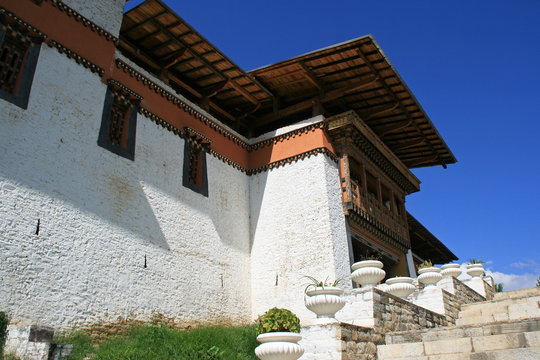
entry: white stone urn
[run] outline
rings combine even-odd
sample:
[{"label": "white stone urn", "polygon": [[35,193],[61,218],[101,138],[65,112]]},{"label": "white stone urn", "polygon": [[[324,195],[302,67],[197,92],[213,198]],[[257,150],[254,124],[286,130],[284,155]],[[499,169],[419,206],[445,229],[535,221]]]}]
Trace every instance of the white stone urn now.
[{"label": "white stone urn", "polygon": [[474,278],[477,277],[479,277],[485,273],[483,272],[485,272],[482,264],[468,264],[467,267],[467,271],[466,269],[467,274]]},{"label": "white stone urn", "polygon": [[365,260],[358,262],[354,263],[351,268],[352,270],[352,279],[363,288],[371,288],[384,278],[386,273],[383,269],[383,262],[376,260]]},{"label": "white stone urn", "polygon": [[335,313],[344,307],[345,303],[341,296],[343,294],[344,290],[338,287],[326,286],[324,287],[316,287],[306,291],[305,305],[308,309],[316,314],[318,319],[334,319]]},{"label": "white stone urn", "polygon": [[269,333],[264,333],[257,336],[257,340],[262,344],[255,348],[255,353],[258,358],[262,360],[297,360],[304,352],[301,346],[296,343],[302,339],[301,334],[290,332],[271,332]]},{"label": "white stone urn", "polygon": [[405,298],[414,292],[416,288],[413,284],[413,279],[409,277],[394,277],[386,280],[387,287],[385,291],[390,294],[398,297]]},{"label": "white stone urn", "polygon": [[440,269],[436,267],[425,267],[427,268],[422,268],[418,270],[418,281],[425,285],[427,287],[425,288],[434,287],[436,283],[440,281],[442,279],[442,275],[440,273]]},{"label": "white stone urn", "polygon": [[441,266],[441,275],[444,277],[450,277],[457,278],[462,272],[459,264],[446,264]]}]

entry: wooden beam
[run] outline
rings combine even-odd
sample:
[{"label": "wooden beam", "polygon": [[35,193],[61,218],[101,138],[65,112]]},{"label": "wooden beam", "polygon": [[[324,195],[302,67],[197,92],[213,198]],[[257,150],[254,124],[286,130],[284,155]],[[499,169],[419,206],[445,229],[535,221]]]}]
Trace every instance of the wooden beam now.
[{"label": "wooden beam", "polygon": [[229,84],[229,81],[223,81],[219,83],[204,89],[203,92],[204,98],[209,98],[214,96],[228,84]]},{"label": "wooden beam", "polygon": [[[426,139],[428,145],[431,149],[434,154],[436,159],[439,159],[440,162],[443,163],[440,159],[440,153],[435,148],[431,142],[429,138],[427,138],[419,127],[413,119],[411,115],[404,105],[402,105],[400,100],[389,85],[384,81],[382,81],[382,84],[386,89],[390,96],[394,98],[395,101],[399,102],[399,107],[401,111],[405,114],[408,120],[418,133]],[[356,52],[361,56],[363,60],[370,68],[374,74],[379,74],[379,72],[363,52],[360,47],[356,47]]]},{"label": "wooden beam", "polygon": [[396,145],[389,146],[392,150],[394,152],[404,150],[412,147],[419,146],[425,144],[425,139],[423,138],[419,138],[414,140],[399,142],[398,141]]},{"label": "wooden beam", "polygon": [[259,101],[248,92],[241,86],[237,83],[236,82],[229,79],[228,79],[231,86],[234,88],[246,98],[251,102],[256,105],[259,105]]},{"label": "wooden beam", "polygon": [[304,75],[304,76],[311,84],[318,88],[321,94],[324,93],[324,87],[322,83],[312,71],[302,62],[299,63],[303,71]]},{"label": "wooden beam", "polygon": [[144,22],[137,23],[131,27],[120,32],[123,34],[125,34],[140,27],[145,25],[150,22],[155,18],[158,18],[168,13],[168,11],[167,10],[163,10],[163,11],[143,21]]},{"label": "wooden beam", "polygon": [[347,86],[331,90],[322,96],[317,98],[320,100],[315,100],[317,97],[306,99],[283,109],[278,110],[277,114],[274,113],[264,116],[257,121],[257,125],[264,125],[280,118],[288,116],[300,111],[307,110],[313,106],[313,101],[320,101],[322,103],[334,100],[348,93],[371,85],[379,79],[377,76],[370,76],[369,78],[354,82]]},{"label": "wooden beam", "polygon": [[164,69],[168,69],[176,64],[183,57],[187,50],[185,47],[178,50],[167,56],[164,60],[159,60],[162,65]]},{"label": "wooden beam", "polygon": [[212,108],[213,109],[224,117],[230,120],[234,123],[236,122],[236,118],[232,115],[216,104],[214,102],[210,101],[209,100],[210,108]]},{"label": "wooden beam", "polygon": [[411,125],[411,120],[407,119],[405,120],[388,124],[380,126],[374,126],[374,130],[381,139],[383,136],[388,134],[402,129],[406,127]]},{"label": "wooden beam", "polygon": [[[421,167],[422,165],[431,164],[435,161],[439,159],[438,155],[433,155],[435,156],[427,157],[417,158],[417,160],[411,160],[407,159],[402,161],[410,168],[417,167]],[[411,158],[414,159],[416,158]]]},{"label": "wooden beam", "polygon": [[[156,70],[153,71],[158,72],[162,67],[150,56],[143,51],[138,49],[135,45],[131,44],[124,36],[119,39],[119,46],[124,49],[134,57],[147,64]],[[197,98],[200,99],[204,97],[203,94],[187,84],[179,78],[173,74],[167,71],[162,74],[165,75],[165,82],[170,81],[174,82],[180,87],[190,93]],[[212,108],[217,112],[226,118],[232,121],[237,120],[234,116],[230,114],[219,106],[211,101],[209,101],[210,108]]]},{"label": "wooden beam", "polygon": [[388,112],[392,112],[394,110],[399,107],[399,102],[394,102],[392,103],[380,106],[373,108],[369,112],[360,114],[362,115],[360,116],[366,121],[374,117]]},{"label": "wooden beam", "polygon": [[160,23],[156,21],[152,22],[160,28],[169,36],[174,39],[180,44],[187,48],[190,53],[209,68],[216,74],[221,77],[225,80],[230,81],[231,86],[234,88],[251,102],[256,104],[260,102],[250,94],[242,87],[234,81],[230,80],[230,78],[214,67],[213,64],[208,61],[202,57],[195,51],[183,40],[175,37],[169,30]]}]

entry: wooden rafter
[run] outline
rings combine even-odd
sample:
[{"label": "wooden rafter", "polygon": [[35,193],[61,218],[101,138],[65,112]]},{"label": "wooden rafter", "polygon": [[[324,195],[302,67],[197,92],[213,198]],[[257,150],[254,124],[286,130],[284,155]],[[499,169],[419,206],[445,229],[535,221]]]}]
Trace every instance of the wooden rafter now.
[{"label": "wooden rafter", "polygon": [[372,118],[380,115],[386,113],[394,111],[395,109],[399,107],[399,102],[390,102],[392,103],[383,105],[373,108],[368,112],[367,113],[363,113],[362,116],[363,120],[366,121]]},{"label": "wooden rafter", "polygon": [[305,63],[301,62],[299,64],[303,71],[303,73],[306,79],[313,85],[318,88],[321,93],[324,93],[324,86],[323,84],[313,72],[312,70],[305,65]]},{"label": "wooden rafter", "polygon": [[157,21],[153,21],[153,24],[161,29],[166,34],[172,39],[175,39],[175,41],[184,47],[186,47],[190,53],[209,68],[213,72],[219,77],[225,80],[230,81],[230,85],[233,87],[251,102],[256,104],[260,102],[250,94],[238,84],[234,81],[233,81],[219,70],[207,60],[202,57],[195,51],[183,40],[181,38],[177,38],[174,34],[170,32],[167,28]]},{"label": "wooden rafter", "polygon": [[394,145],[392,145],[392,149],[396,152],[407,149],[413,147],[424,145],[426,140],[422,137],[419,138],[407,141],[401,141]]},{"label": "wooden rafter", "polygon": [[129,28],[126,29],[122,31],[125,35],[126,34],[130,32],[147,24],[153,20],[151,19],[156,19],[168,13],[168,11],[167,10],[163,10],[157,14],[139,23],[137,23]]},{"label": "wooden rafter", "polygon": [[[158,71],[161,69],[161,65],[156,62],[152,57],[132,44],[125,37],[121,37],[119,41],[119,45],[126,50],[133,56],[141,60],[152,67]],[[166,77],[171,81],[177,84],[197,98],[202,100],[203,96],[200,91],[195,89],[173,74],[166,72]],[[219,106],[211,101],[209,101],[209,106],[226,118],[234,122],[237,119],[235,117]]]},{"label": "wooden rafter", "polygon": [[167,55],[164,59],[159,61],[162,65],[164,69],[168,69],[176,64],[183,57],[187,50],[185,47],[175,51],[171,54]]},{"label": "wooden rafter", "polygon": [[410,126],[412,122],[409,118],[405,120],[388,124],[382,126],[376,127],[377,133],[378,133],[380,137],[382,137],[388,134],[401,130]]},{"label": "wooden rafter", "polygon": [[[297,112],[306,110],[312,107],[315,101],[319,101],[322,103],[334,100],[347,93],[369,86],[374,82],[379,80],[377,76],[370,76],[370,77],[351,83],[347,86],[342,87],[328,91],[322,96],[311,98],[298,102],[283,109],[278,110],[277,114],[275,113],[269,114],[259,119],[256,123],[263,125],[283,117],[289,116]],[[318,97],[318,100],[314,99]]]},{"label": "wooden rafter", "polygon": [[[382,81],[383,86],[385,87],[390,96],[394,98],[395,100],[399,102],[399,106],[401,110],[406,116],[411,123],[412,126],[422,135],[424,135],[422,131],[416,124],[412,119],[408,111],[401,103],[400,99],[396,96],[392,90],[386,82],[387,81]],[[357,47],[357,53],[361,56],[363,60],[371,69],[374,74],[379,74],[379,72],[370,61],[363,53],[360,47]],[[437,159],[439,159],[441,163],[443,163],[439,156],[439,152],[435,148],[429,139],[426,138],[428,145],[436,155]],[[410,167],[414,167],[412,165],[408,164]]]}]

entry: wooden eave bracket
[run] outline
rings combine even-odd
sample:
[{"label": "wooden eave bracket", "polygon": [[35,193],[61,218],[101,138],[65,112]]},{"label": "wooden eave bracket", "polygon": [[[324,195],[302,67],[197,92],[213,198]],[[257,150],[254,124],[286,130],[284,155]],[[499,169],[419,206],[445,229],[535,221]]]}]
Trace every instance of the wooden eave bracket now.
[{"label": "wooden eave bracket", "polygon": [[318,77],[314,74],[312,70],[305,65],[305,63],[301,62],[299,64],[302,69],[305,78],[313,85],[318,89],[321,96],[325,93],[325,88],[323,84]]}]

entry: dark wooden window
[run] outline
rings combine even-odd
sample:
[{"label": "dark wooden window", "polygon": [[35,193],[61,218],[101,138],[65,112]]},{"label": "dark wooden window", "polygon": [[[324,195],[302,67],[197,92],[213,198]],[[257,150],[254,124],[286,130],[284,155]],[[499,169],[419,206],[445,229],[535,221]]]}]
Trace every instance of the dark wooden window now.
[{"label": "dark wooden window", "polygon": [[377,178],[368,171],[366,171],[367,193],[371,195],[376,199],[378,199],[378,182]]},{"label": "dark wooden window", "polygon": [[389,188],[383,184],[381,182],[381,196],[383,205],[389,210],[391,210],[391,192]]},{"label": "dark wooden window", "polygon": [[360,206],[363,192],[363,172],[362,165],[351,157],[349,159],[349,164],[351,184],[351,191],[352,201],[355,205]]},{"label": "dark wooden window", "polygon": [[138,99],[132,98],[128,94],[112,85],[109,85],[105,98],[102,120],[98,141],[98,145],[116,154],[134,161],[135,140],[136,132],[136,123],[139,101]]},{"label": "dark wooden window", "polygon": [[17,27],[19,25],[7,23],[5,18],[0,17],[0,98],[10,102],[24,109],[28,107],[28,101],[35,70],[40,49],[41,39],[31,37],[27,29]]},{"label": "dark wooden window", "polygon": [[184,153],[183,180],[183,186],[187,187],[196,192],[204,196],[208,197],[208,185],[206,161],[206,145],[201,142],[188,137],[185,142]]},{"label": "dark wooden window", "polygon": [[394,195],[394,198],[396,213],[399,216],[405,217],[402,215],[404,214],[403,207],[403,203],[399,198],[398,196]]}]

